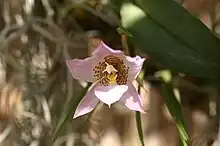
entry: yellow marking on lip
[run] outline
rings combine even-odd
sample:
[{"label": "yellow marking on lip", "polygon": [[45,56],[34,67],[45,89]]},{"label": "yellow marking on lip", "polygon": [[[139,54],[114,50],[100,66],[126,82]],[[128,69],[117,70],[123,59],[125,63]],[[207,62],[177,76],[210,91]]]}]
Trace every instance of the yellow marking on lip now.
[{"label": "yellow marking on lip", "polygon": [[116,83],[116,80],[117,76],[116,72],[111,72],[111,73],[107,75],[108,81],[109,79],[109,84],[111,84],[111,85]]}]

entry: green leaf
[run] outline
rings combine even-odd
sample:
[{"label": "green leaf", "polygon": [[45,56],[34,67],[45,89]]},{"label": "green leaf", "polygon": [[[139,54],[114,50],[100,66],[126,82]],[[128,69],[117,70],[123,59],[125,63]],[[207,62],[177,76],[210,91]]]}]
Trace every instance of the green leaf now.
[{"label": "green leaf", "polygon": [[181,139],[182,146],[188,146],[189,144],[189,140],[188,136],[186,132],[186,129],[182,113],[181,106],[179,102],[175,96],[172,85],[172,77],[170,71],[164,70],[166,71],[163,71],[159,72],[159,76],[161,77],[163,82],[162,87],[162,94],[163,96],[169,111],[171,115],[176,123],[177,128],[180,135],[180,139]]},{"label": "green leaf", "polygon": [[145,146],[144,141],[143,133],[142,128],[141,116],[140,112],[136,112],[136,121],[137,127],[139,138],[141,142],[142,146]]},{"label": "green leaf", "polygon": [[[190,75],[205,78],[220,78],[220,60],[216,57],[220,56],[217,38],[212,35],[202,24],[195,25],[194,27],[198,27],[201,29],[201,33],[198,34],[199,30],[195,32],[187,27],[190,31],[184,30],[190,34],[185,36],[179,32],[177,33],[174,26],[165,25],[164,23],[156,21],[148,14],[136,5],[129,3],[124,3],[120,11],[122,19],[122,25],[126,30],[132,34],[131,40],[144,51],[149,54],[152,58],[158,61],[167,67],[173,70],[181,72]],[[173,19],[171,16],[170,18],[162,21],[172,21]],[[191,34],[197,39],[188,36]],[[160,13],[161,17],[164,17],[163,13]],[[182,27],[177,24],[177,28]],[[208,43],[210,46],[208,49],[207,46]],[[187,12],[184,16],[189,15]],[[205,46],[200,50],[201,46]],[[195,41],[190,41],[191,38]],[[200,42],[204,45],[199,45]],[[161,11],[160,8],[156,10]],[[168,26],[172,28],[167,29]],[[200,40],[197,38],[202,37]],[[167,8],[166,11],[170,11]],[[163,6],[158,6],[159,8]],[[156,0],[157,2],[160,0]],[[199,28],[195,28],[196,30]],[[206,45],[204,43],[207,43]]]},{"label": "green leaf", "polygon": [[217,37],[213,35],[209,29],[198,19],[193,16],[189,13],[179,4],[176,1],[172,0],[136,0],[143,9],[144,12],[156,23],[162,27],[171,35],[176,38],[184,44],[190,49],[194,50],[198,53],[210,59],[211,60],[219,61],[220,59],[219,54],[220,56],[220,41]]},{"label": "green leaf", "polygon": [[[137,127],[139,138],[141,142],[142,146],[145,146],[143,133],[142,129],[141,114],[140,112],[136,112],[136,121]],[[145,73],[145,72],[144,68],[143,71],[142,69],[138,76],[139,80],[142,81],[143,81]],[[139,95],[140,93],[140,88],[141,84],[137,85],[139,86],[138,89]]]}]

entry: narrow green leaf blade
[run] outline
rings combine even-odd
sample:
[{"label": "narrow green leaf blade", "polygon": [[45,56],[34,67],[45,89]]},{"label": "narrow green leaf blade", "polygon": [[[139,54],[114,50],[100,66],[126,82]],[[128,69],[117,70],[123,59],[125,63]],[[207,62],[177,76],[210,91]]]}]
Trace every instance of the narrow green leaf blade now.
[{"label": "narrow green leaf blade", "polygon": [[[181,106],[174,94],[172,85],[171,80],[172,82],[172,77],[170,71],[166,71],[161,71],[160,74],[161,77],[163,82],[162,87],[162,94],[163,96],[169,111],[171,115],[176,123],[177,128],[180,135],[181,142],[183,146],[189,146],[189,139],[187,134],[184,120],[181,108]],[[168,75],[168,79],[167,77]]]},{"label": "narrow green leaf blade", "polygon": [[140,112],[136,112],[136,119],[137,127],[139,138],[141,142],[142,146],[145,146],[144,141],[143,133],[142,128],[141,116]]}]

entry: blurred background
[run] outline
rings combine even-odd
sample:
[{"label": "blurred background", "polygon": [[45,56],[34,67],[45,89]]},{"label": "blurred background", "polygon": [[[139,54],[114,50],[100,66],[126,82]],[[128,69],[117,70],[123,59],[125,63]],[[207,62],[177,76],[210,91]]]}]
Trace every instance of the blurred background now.
[{"label": "blurred background", "polygon": [[[0,0],[0,101],[0,146],[141,146],[135,118],[135,112],[123,108],[118,105],[114,105],[110,110],[106,105],[99,105],[91,114],[83,116],[73,120],[74,109],[81,98],[87,84],[72,78],[65,64],[65,59],[84,58],[90,55],[94,48],[98,46],[101,40],[110,46],[115,49],[123,49],[123,39],[117,30],[121,20],[118,8],[121,1],[117,0]],[[174,86],[180,90],[182,110],[187,127],[188,134],[192,146],[220,146],[218,142],[220,138],[219,127],[219,111],[220,100],[217,98],[219,94],[219,90],[208,85],[199,78],[178,74],[175,78]],[[159,62],[154,61],[148,56],[145,64],[146,72],[142,85],[139,89],[144,105],[144,109],[147,113],[141,115],[143,138],[146,146],[180,146],[180,141],[175,122],[173,120],[159,91],[161,83],[152,75],[157,71],[165,67]],[[183,0],[179,2],[186,10],[199,19],[209,28],[220,34],[220,0]],[[132,56],[136,54],[145,57],[149,55],[140,50],[136,45],[129,41],[130,51]],[[134,80],[134,84],[138,87],[138,82]]]}]

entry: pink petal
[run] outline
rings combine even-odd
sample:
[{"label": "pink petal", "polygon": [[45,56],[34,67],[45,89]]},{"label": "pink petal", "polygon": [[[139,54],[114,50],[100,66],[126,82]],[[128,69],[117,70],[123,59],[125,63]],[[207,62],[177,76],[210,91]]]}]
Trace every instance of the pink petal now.
[{"label": "pink petal", "polygon": [[99,98],[102,102],[107,104],[110,107],[111,104],[116,102],[119,101],[123,94],[127,91],[128,87],[127,85],[116,85],[102,86],[98,85],[100,86],[95,87],[95,92],[94,92],[97,98]]},{"label": "pink petal", "polygon": [[80,102],[76,109],[75,114],[74,112],[74,117],[72,118],[75,118],[88,113],[92,111],[95,108],[99,101],[94,94],[94,85],[87,93],[84,97]]},{"label": "pink petal", "polygon": [[129,83],[128,85],[128,89],[126,93],[122,96],[121,101],[122,102],[131,110],[138,111],[145,113],[143,109],[142,108],[142,104],[141,99],[138,93],[132,83]]},{"label": "pink petal", "polygon": [[106,45],[102,40],[100,44],[95,50],[96,51],[93,51],[92,55],[106,56],[111,54],[114,55],[123,55],[124,53],[120,50],[114,50]]},{"label": "pink petal", "polygon": [[94,66],[98,64],[98,62],[102,59],[94,56],[91,57],[89,57],[85,59],[80,59],[66,60],[66,63],[71,73],[73,78],[80,80],[86,81],[87,82],[91,82],[95,81],[94,76],[93,78],[94,73],[93,75],[93,70]]},{"label": "pink petal", "polygon": [[127,66],[129,67],[128,78],[129,81],[134,81],[132,80],[136,79],[142,68],[143,64],[145,60],[145,58],[141,58],[140,56],[133,57],[127,56],[126,55],[124,61],[126,65]]}]

